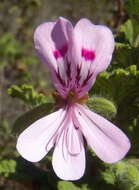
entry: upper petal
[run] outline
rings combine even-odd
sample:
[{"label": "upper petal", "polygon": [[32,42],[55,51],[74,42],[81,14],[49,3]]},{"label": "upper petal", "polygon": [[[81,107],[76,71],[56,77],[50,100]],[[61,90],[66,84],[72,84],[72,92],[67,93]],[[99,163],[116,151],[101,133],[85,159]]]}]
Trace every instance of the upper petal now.
[{"label": "upper petal", "polygon": [[72,121],[69,121],[64,128],[64,129],[60,135],[60,137],[57,143],[56,143],[53,155],[53,159],[52,162],[54,170],[58,177],[64,180],[76,180],[82,177],[84,173],[85,167],[85,153],[83,143],[83,139],[81,133],[79,129],[75,129],[75,127]]},{"label": "upper petal", "polygon": [[[53,80],[55,86],[59,92],[64,94],[68,85],[68,78],[71,77],[71,66],[70,62],[68,60],[68,53],[70,46],[70,39],[72,35],[73,31],[73,28],[71,23],[67,20],[63,18],[59,18],[57,22],[48,22],[44,23],[37,27],[37,28],[34,34],[34,38],[35,46],[44,63],[47,64],[51,72]],[[64,89],[63,91],[63,87],[65,87]]]},{"label": "upper petal", "polygon": [[113,163],[118,161],[122,159],[130,149],[130,142],[126,135],[118,128],[109,121],[104,118],[101,116],[80,105],[78,105],[76,111],[76,116],[81,126],[81,130],[85,137],[88,143],[100,159],[108,163]]},{"label": "upper petal", "polygon": [[92,80],[92,78],[95,78],[98,73],[105,71],[108,66],[110,63],[112,56],[112,55],[114,48],[114,38],[112,33],[110,29],[105,26],[101,25],[95,25],[92,23],[87,19],[82,19],[75,25],[73,39],[72,55],[71,57],[72,61],[76,64],[79,72],[78,73],[80,81],[79,82],[80,86],[88,85],[88,91],[90,87],[91,88],[92,84],[91,81],[89,85],[89,80],[93,81]]},{"label": "upper petal", "polygon": [[22,132],[18,138],[17,143],[17,149],[20,154],[27,160],[33,162],[37,162],[43,158],[52,147],[54,145],[56,136],[57,135],[57,131],[62,124],[65,116],[65,110],[64,112],[61,108],[60,110],[42,118],[38,120],[31,125],[25,130]]}]

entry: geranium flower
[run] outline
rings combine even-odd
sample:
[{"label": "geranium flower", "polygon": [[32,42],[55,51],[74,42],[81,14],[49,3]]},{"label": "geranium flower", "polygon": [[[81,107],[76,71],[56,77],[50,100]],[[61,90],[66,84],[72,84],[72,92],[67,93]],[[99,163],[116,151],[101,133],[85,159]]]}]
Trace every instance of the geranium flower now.
[{"label": "geranium flower", "polygon": [[77,180],[83,176],[85,168],[85,158],[84,137],[88,144],[102,161],[109,163],[113,163],[122,159],[128,151],[130,147],[130,142],[124,133],[112,123],[101,116],[89,110],[85,104],[87,97],[87,93],[94,83],[98,74],[106,70],[111,60],[114,47],[114,39],[111,31],[105,26],[92,24],[88,19],[81,19],[73,28],[72,24],[67,20],[63,18],[59,18],[57,22],[47,22],[40,25],[36,30],[34,36],[35,46],[41,58],[43,63],[47,65],[51,73],[53,84],[58,94],[56,97],[61,97],[61,108],[57,111],[38,120],[21,133],[17,142],[17,151],[27,160],[33,162],[38,162],[47,154],[52,147],[54,147],[52,162],[53,168],[58,177],[65,180]]}]

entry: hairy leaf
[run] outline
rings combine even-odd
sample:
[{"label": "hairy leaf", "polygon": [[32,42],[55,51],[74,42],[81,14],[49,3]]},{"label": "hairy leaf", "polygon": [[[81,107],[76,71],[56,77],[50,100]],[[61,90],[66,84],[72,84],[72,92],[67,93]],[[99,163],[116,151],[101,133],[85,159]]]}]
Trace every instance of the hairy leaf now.
[{"label": "hairy leaf", "polygon": [[94,111],[99,114],[109,119],[114,118],[117,113],[116,105],[111,101],[103,97],[91,96],[93,97],[89,98],[88,103],[87,103],[89,108],[93,111]]}]

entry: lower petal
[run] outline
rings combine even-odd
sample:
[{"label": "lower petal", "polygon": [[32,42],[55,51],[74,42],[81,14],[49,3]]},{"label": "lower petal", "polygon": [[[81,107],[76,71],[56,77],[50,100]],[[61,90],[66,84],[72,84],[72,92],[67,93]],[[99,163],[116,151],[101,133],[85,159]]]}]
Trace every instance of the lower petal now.
[{"label": "lower petal", "polygon": [[59,128],[63,121],[65,116],[65,110],[64,112],[61,108],[60,110],[42,118],[38,120],[31,125],[25,130],[22,132],[18,138],[17,143],[17,148],[18,152],[22,155],[22,157],[29,161],[33,162],[37,162],[41,160],[48,152],[52,147],[54,143],[56,132]]},{"label": "lower petal", "polygon": [[[80,136],[80,145],[77,144],[76,146],[81,146],[80,148],[81,148],[79,153],[75,155],[70,153],[67,146],[66,137],[63,130],[63,132],[57,144],[56,145],[53,155],[53,159],[52,162],[54,170],[58,177],[64,180],[75,180],[79,179],[83,176],[85,168],[85,153],[84,149],[82,136]],[[75,142],[72,143],[75,145]],[[77,137],[75,134],[74,137],[76,136]],[[78,147],[76,148],[79,149]],[[74,139],[73,140],[74,142]]]},{"label": "lower petal", "polygon": [[78,105],[76,111],[76,116],[81,126],[81,130],[86,139],[88,143],[100,159],[108,163],[113,163],[118,161],[122,159],[130,149],[130,142],[126,135],[118,128],[113,124],[112,123],[101,116],[80,105]]}]

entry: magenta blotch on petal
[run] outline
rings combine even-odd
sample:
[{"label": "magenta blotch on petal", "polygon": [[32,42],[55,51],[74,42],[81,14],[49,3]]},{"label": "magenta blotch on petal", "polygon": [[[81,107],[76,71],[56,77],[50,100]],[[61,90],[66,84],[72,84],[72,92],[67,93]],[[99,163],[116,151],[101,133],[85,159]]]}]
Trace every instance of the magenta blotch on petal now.
[{"label": "magenta blotch on petal", "polygon": [[91,50],[88,50],[84,48],[82,48],[82,57],[84,57],[86,61],[88,60],[89,61],[93,61],[95,58],[95,52]]},{"label": "magenta blotch on petal", "polygon": [[65,44],[63,47],[58,50],[56,50],[52,53],[54,53],[54,56],[56,59],[64,57],[67,52],[68,48],[67,44],[66,46]]}]

